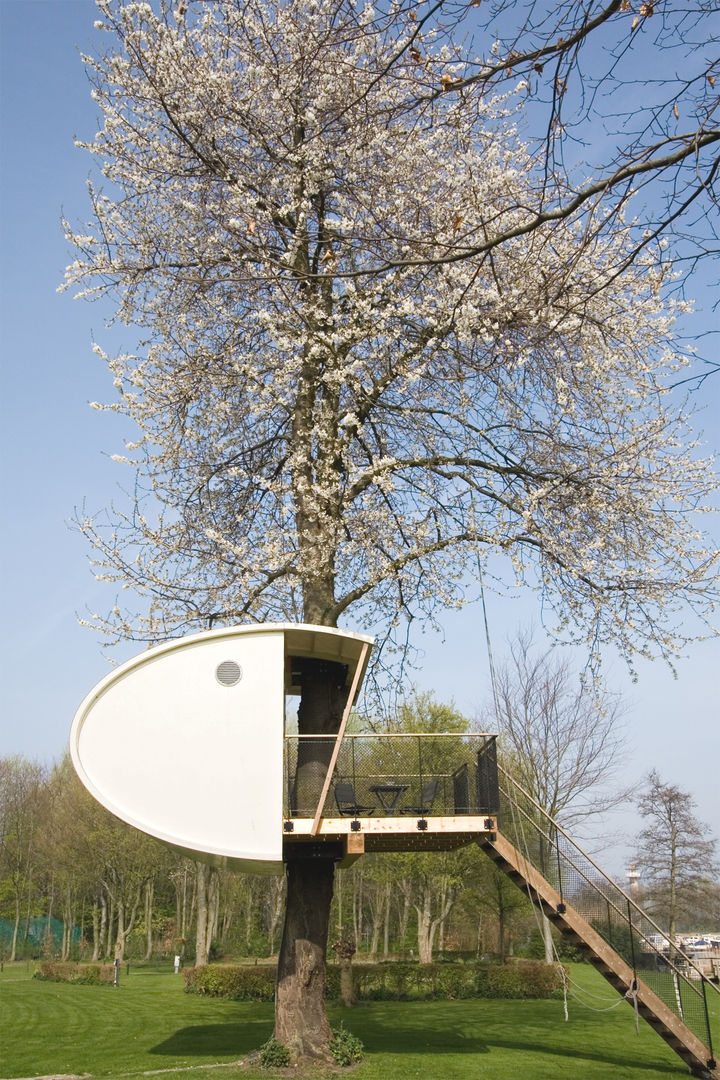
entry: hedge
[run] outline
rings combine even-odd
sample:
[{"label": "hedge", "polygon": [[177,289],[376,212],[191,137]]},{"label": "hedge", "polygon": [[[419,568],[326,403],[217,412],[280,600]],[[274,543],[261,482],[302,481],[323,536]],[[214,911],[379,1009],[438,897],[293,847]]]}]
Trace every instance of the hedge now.
[{"label": "hedge", "polygon": [[113,964],[81,964],[69,962],[43,962],[35,973],[34,978],[48,981],[65,982],[87,985],[113,984],[115,972]]},{"label": "hedge", "polygon": [[[468,998],[548,998],[562,988],[563,976],[558,965],[549,965],[539,961],[516,961],[509,964],[459,964],[437,963],[425,965],[401,963],[354,964],[352,968],[355,997],[359,1000],[448,1000]],[[183,970],[186,992],[245,1001],[274,1001],[276,974],[275,965],[243,966],[213,964]],[[336,965],[327,965],[326,997],[330,1000],[340,999],[340,968]]]},{"label": "hedge", "polygon": [[182,972],[185,983],[185,992],[244,1001],[274,1001],[276,970],[275,966],[242,966],[211,964],[192,968],[184,968]]}]

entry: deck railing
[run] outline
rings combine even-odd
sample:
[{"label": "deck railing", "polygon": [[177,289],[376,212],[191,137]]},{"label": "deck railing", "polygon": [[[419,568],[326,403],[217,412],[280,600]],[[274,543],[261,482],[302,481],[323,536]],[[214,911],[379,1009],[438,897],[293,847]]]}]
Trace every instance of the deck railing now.
[{"label": "deck railing", "polygon": [[[494,734],[471,734],[403,733],[399,734],[346,734],[341,743],[332,778],[322,810],[322,817],[432,816],[491,815],[496,814],[499,800]],[[291,736],[285,738],[285,817],[314,818],[335,743],[335,736],[313,735]]]}]

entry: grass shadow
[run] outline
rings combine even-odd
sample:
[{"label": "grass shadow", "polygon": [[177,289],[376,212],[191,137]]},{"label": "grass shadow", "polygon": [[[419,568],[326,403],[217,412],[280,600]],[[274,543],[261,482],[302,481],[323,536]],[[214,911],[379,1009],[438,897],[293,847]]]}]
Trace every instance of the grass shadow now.
[{"label": "grass shadow", "polygon": [[[557,1031],[554,1038],[551,1029],[537,1032],[535,1039],[519,1028],[510,1033],[505,1025],[499,1029],[497,1023],[491,1025],[486,1032],[476,1030],[476,1024],[468,1025],[467,1021],[456,1024],[438,1009],[440,1023],[433,1025],[421,1014],[414,1018],[396,1014],[391,1017],[383,1017],[380,1009],[372,1009],[372,1018],[362,1019],[362,1009],[358,1009],[353,1016],[346,1019],[347,1026],[363,1039],[368,1053],[405,1053],[415,1055],[470,1054],[491,1054],[495,1051],[508,1050],[523,1055],[542,1054],[549,1058],[594,1062],[615,1066],[620,1077],[624,1068],[650,1073],[653,1077],[676,1076],[683,1067],[679,1058],[677,1063],[658,1061],[656,1057],[643,1060],[643,1050],[630,1044],[627,1053],[609,1048],[605,1038],[603,1048],[579,1044],[576,1033]],[[564,1044],[564,1037],[572,1037],[571,1045]],[[477,1027],[483,1023],[479,1017]]]},{"label": "grass shadow", "polygon": [[[536,1053],[582,1061],[603,1063],[616,1066],[620,1070],[630,1065],[634,1071],[646,1071],[652,1073],[653,1077],[659,1077],[662,1073],[672,1077],[677,1076],[679,1071],[685,1071],[680,1058],[677,1059],[677,1064],[660,1062],[656,1060],[646,1061],[640,1060],[634,1053],[630,1062],[628,1055],[606,1052],[593,1052],[576,1046],[568,1048],[557,1046],[539,1045],[539,1043],[520,1039],[509,1039],[493,1038],[492,1047]],[[623,1074],[619,1071],[618,1076]]]},{"label": "grass shadow", "polygon": [[197,1025],[180,1028],[166,1039],[149,1050],[152,1055],[187,1056],[232,1055],[238,1057],[257,1049],[267,1040],[272,1030],[272,1021],[258,1019],[237,1023]]}]

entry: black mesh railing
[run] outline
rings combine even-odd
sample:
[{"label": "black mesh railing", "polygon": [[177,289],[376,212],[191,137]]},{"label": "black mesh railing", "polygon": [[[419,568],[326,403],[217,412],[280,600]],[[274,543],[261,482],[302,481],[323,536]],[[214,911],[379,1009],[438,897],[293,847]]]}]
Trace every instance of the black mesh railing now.
[{"label": "black mesh railing", "polygon": [[[338,817],[495,815],[499,797],[494,734],[395,734],[390,735],[346,735],[342,742],[322,812],[322,817]],[[285,817],[314,818],[335,743],[334,736],[307,736],[287,736],[285,744]]]},{"label": "black mesh railing", "polygon": [[692,961],[638,905],[635,900],[614,883],[541,807],[499,766],[500,780],[499,829],[560,894],[561,902],[572,906],[633,970],[635,977],[641,979],[713,1053],[707,995],[719,992]]}]

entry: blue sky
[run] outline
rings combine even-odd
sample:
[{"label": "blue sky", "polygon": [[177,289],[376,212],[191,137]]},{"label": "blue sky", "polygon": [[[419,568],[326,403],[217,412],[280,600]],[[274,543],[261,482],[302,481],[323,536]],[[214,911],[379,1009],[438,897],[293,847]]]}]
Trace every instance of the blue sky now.
[{"label": "blue sky", "polygon": [[[90,687],[108,671],[108,660],[93,633],[78,626],[77,612],[103,604],[88,565],[84,542],[67,525],[75,506],[103,507],[127,478],[109,456],[122,450],[122,420],[89,409],[90,400],[110,400],[111,380],[90,345],[97,338],[108,351],[129,343],[127,330],[104,330],[106,310],[56,291],[71,255],[61,234],[61,214],[77,221],[87,213],[85,184],[90,162],[73,144],[73,136],[88,137],[95,133],[95,112],[77,48],[93,51],[95,9],[91,0],[0,0],[1,145],[0,176],[0,312],[3,529],[0,533],[3,607],[1,755],[17,753],[47,761],[56,760],[65,748],[73,713]],[[612,689],[624,693],[627,709],[628,752],[622,779],[633,785],[651,768],[696,796],[699,816],[720,836],[720,706],[718,702],[719,641],[697,643],[680,664],[677,681],[661,662],[639,664],[639,683],[632,685],[622,663],[609,656],[605,674]],[[482,612],[474,606],[446,618],[444,639],[430,631],[416,641],[426,654],[415,681],[473,715],[490,699]],[[521,625],[541,624],[541,612],[533,596],[489,596],[488,611],[496,661],[502,657],[507,637]],[[705,382],[698,403],[705,406],[702,423],[711,450],[720,450],[720,375]],[[619,838],[635,831],[632,813],[618,817]],[[628,845],[620,838],[610,861],[620,871]],[[712,315],[701,311],[689,328],[708,329]],[[716,544],[720,541],[720,521],[711,522]],[[139,649],[131,646],[115,656],[122,660]]]}]

